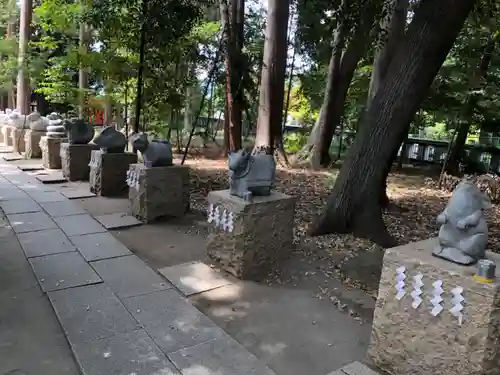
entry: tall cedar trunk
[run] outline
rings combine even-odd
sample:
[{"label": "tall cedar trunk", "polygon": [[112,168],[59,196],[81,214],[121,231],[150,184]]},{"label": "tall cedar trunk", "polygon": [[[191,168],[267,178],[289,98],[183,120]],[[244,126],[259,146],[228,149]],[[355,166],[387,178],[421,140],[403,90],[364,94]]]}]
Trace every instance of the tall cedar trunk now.
[{"label": "tall cedar trunk", "polygon": [[273,154],[274,151],[275,141],[280,139],[281,130],[281,123],[283,114],[284,90],[286,70],[287,48],[287,36],[289,13],[290,0],[268,0],[267,22],[265,36],[263,63],[261,78],[256,137],[254,146],[256,150],[263,150],[267,153]]},{"label": "tall cedar trunk", "polygon": [[28,114],[30,110],[30,100],[31,96],[29,76],[27,62],[28,45],[31,35],[31,23],[33,7],[32,0],[21,0],[20,5],[20,18],[19,41],[18,68],[17,87],[17,110],[22,114]]},{"label": "tall cedar trunk", "polygon": [[478,99],[477,95],[472,94],[481,86],[482,82],[486,77],[498,38],[491,38],[485,46],[483,52],[481,59],[472,77],[471,76],[470,89],[471,93],[467,96],[466,103],[464,107],[464,115],[465,121],[461,122],[458,128],[454,143],[450,152],[447,164],[447,168],[448,172],[455,175],[459,174],[459,164],[469,131],[472,118]]},{"label": "tall cedar trunk", "polygon": [[[13,81],[11,86],[8,91],[7,106],[7,108],[12,109],[16,108],[16,97],[15,86],[15,82]],[[7,31],[6,35],[7,39],[14,39],[16,30],[15,23],[14,21],[9,21],[8,25],[7,26]]]},{"label": "tall cedar trunk", "polygon": [[[87,66],[81,62],[79,70],[79,118],[83,119],[85,117],[86,107],[86,100],[87,92],[89,88],[89,74]],[[86,25],[82,22],[79,29],[79,42],[80,54],[84,55],[88,52],[89,40],[89,33]]]},{"label": "tall cedar trunk", "polygon": [[334,232],[343,233],[350,232],[359,237],[367,238],[383,246],[392,246],[395,242],[387,231],[382,216],[382,208],[379,201],[380,191],[384,176],[384,169],[403,139],[408,125],[426,94],[454,42],[474,4],[475,0],[421,0],[416,10],[408,31],[398,47],[394,57],[389,66],[388,72],[364,117],[362,125],[342,167],[323,213],[311,227],[309,232],[313,235],[320,235]]},{"label": "tall cedar trunk", "polygon": [[221,17],[224,30],[225,43],[226,47],[226,57],[225,61],[226,69],[226,106],[227,108],[225,120],[227,125],[228,145],[230,151],[234,151],[240,149],[242,144],[241,140],[242,132],[242,105],[243,94],[241,68],[241,49],[243,41],[240,24],[243,20],[239,10],[242,6],[243,17],[244,19],[244,1],[238,0],[230,0],[230,10],[227,4],[227,0],[220,0]]},{"label": "tall cedar trunk", "polygon": [[[398,45],[404,35],[406,23],[409,0],[392,0],[387,4],[386,17],[382,20],[380,25],[382,38],[381,43],[381,48],[378,49],[374,59],[373,67],[366,106],[366,110],[368,110],[374,97],[379,89],[381,83],[387,74],[389,66],[397,50]],[[385,167],[380,196],[380,204],[385,208],[389,207],[390,202],[387,193],[387,179],[394,161],[397,157],[397,149]]]}]

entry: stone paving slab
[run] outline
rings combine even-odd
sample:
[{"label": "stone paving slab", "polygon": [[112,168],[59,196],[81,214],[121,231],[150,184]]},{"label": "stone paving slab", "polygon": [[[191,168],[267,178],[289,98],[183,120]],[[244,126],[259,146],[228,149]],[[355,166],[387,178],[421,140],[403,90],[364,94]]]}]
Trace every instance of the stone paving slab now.
[{"label": "stone paving slab", "polygon": [[36,179],[41,182],[45,184],[49,184],[62,183],[67,181],[67,179],[62,175],[62,171],[58,173],[42,174],[37,175]]},{"label": "stone paving slab", "polygon": [[78,252],[70,252],[66,253],[56,254],[28,259],[42,288],[45,292],[99,283],[103,281],[100,278]]},{"label": "stone paving slab", "polygon": [[85,214],[87,213],[81,206],[75,203],[68,200],[53,202],[45,202],[39,203],[47,213],[53,217],[57,217],[74,215]]},{"label": "stone paving slab", "polygon": [[24,251],[27,258],[31,258],[35,257],[76,251],[76,249],[64,233],[59,229],[49,229],[40,231],[24,233],[19,234],[18,237],[20,244]]},{"label": "stone paving slab", "polygon": [[26,183],[19,184],[18,187],[23,190],[27,193],[30,194],[33,192],[56,192],[57,190],[53,187],[36,182],[33,183],[29,182],[24,182]]},{"label": "stone paving slab", "polygon": [[379,374],[364,364],[358,361],[349,364],[345,366],[340,369],[343,374],[347,375],[379,375]]},{"label": "stone paving slab", "polygon": [[107,230],[127,228],[144,224],[138,220],[134,217],[126,213],[114,213],[110,214],[95,216],[95,219],[101,223]]},{"label": "stone paving slab", "polygon": [[57,228],[56,223],[46,214],[42,212],[35,212],[33,213],[28,213],[7,215],[11,226],[16,233],[21,233],[37,231]]},{"label": "stone paving slab", "polygon": [[62,194],[56,191],[40,191],[34,190],[36,191],[29,191],[28,193],[33,199],[39,203],[54,202],[64,201],[67,199]]},{"label": "stone paving slab", "polygon": [[195,307],[175,290],[172,289],[134,297],[122,300],[124,304],[135,318],[143,327],[153,339],[163,352],[169,353],[215,339],[215,338],[226,336],[225,332]]},{"label": "stone paving slab", "polygon": [[137,331],[116,335],[109,338],[93,341],[93,342],[74,346],[75,355],[82,369],[82,373],[86,375],[181,375],[167,358],[142,329]]},{"label": "stone paving slab", "polygon": [[23,156],[19,154],[20,155],[6,155],[2,157],[4,160],[8,162],[21,160],[25,158]]},{"label": "stone paving slab", "polygon": [[124,333],[134,331],[140,328],[138,324],[110,289],[103,284],[92,285],[62,290],[49,293],[49,298],[52,304],[60,322],[71,344],[76,345],[86,342],[113,336],[119,333]]},{"label": "stone paving slab", "polygon": [[181,292],[186,296],[201,293],[227,285],[231,284],[231,282],[214,269],[201,262],[191,262],[163,268],[158,270],[165,277]]},{"label": "stone paving slab", "polygon": [[0,201],[0,206],[5,214],[15,214],[26,213],[41,212],[42,208],[35,202],[26,195],[26,199],[20,199],[4,201]]},{"label": "stone paving slab", "polygon": [[0,188],[0,201],[18,199],[24,199],[28,198],[26,193],[23,191],[14,187],[11,185],[10,187]]},{"label": "stone paving slab", "polygon": [[95,233],[99,233],[106,232],[106,229],[99,224],[91,215],[87,214],[80,215],[76,215],[54,218],[55,221],[67,236],[71,237],[74,236]]},{"label": "stone paving slab", "polygon": [[80,199],[94,197],[97,195],[89,191],[87,191],[83,189],[65,189],[61,191],[62,194],[69,199]]},{"label": "stone paving slab", "polygon": [[120,299],[154,292],[156,291],[168,289],[172,287],[169,283],[156,273],[141,260],[134,255],[115,258],[92,262],[92,266],[103,280]]},{"label": "stone paving slab", "polygon": [[237,342],[228,336],[225,336],[188,348],[173,353],[167,354],[169,358],[181,372],[184,375],[268,375],[276,375],[273,371],[266,366],[256,357],[245,349]]},{"label": "stone paving slab", "polygon": [[36,171],[43,170],[44,168],[42,164],[26,164],[24,165],[19,165],[18,168],[19,170],[24,171]]},{"label": "stone paving slab", "polygon": [[90,262],[105,259],[129,255],[132,255],[129,249],[116,239],[109,233],[97,233],[71,237],[70,239],[85,259]]}]

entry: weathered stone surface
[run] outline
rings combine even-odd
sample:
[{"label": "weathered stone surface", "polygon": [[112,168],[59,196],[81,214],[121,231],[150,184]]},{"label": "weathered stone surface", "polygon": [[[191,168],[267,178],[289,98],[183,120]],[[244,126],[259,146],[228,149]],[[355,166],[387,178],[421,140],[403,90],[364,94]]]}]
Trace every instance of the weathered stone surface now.
[{"label": "weathered stone surface", "polygon": [[163,279],[136,256],[131,255],[127,256],[102,260],[94,262],[91,264],[100,276],[116,295],[121,298],[125,298],[171,288],[171,285]]},{"label": "weathered stone surface", "polygon": [[22,155],[15,153],[17,154],[13,154],[7,155],[2,157],[4,160],[9,162],[12,161],[22,160],[23,158],[23,156]]},{"label": "weathered stone surface", "polygon": [[343,367],[342,368],[341,370],[344,374],[349,375],[379,375],[379,374],[364,364],[358,361],[349,364]]},{"label": "weathered stone surface", "polygon": [[18,153],[24,153],[25,151],[25,144],[24,140],[25,134],[25,129],[20,129],[16,128],[12,130],[11,136],[12,140],[13,152]]},{"label": "weathered stone surface", "polygon": [[23,190],[17,189],[11,186],[12,187],[8,187],[0,188],[0,201],[10,200],[17,199],[24,199],[28,198],[28,196]]},{"label": "weathered stone surface", "polygon": [[18,166],[18,168],[19,170],[27,172],[40,171],[44,169],[42,164],[34,163],[32,164],[25,164]]},{"label": "weathered stone surface", "polygon": [[103,153],[99,150],[93,150],[91,156],[92,164],[90,168],[90,175],[89,179],[90,183],[90,191],[98,195],[105,196],[119,196],[127,193],[128,187],[126,183],[126,173],[129,168],[129,165],[137,162],[137,155],[133,153]]},{"label": "weathered stone surface", "polygon": [[131,313],[150,335],[158,346],[166,353],[170,353],[178,350],[209,341],[218,337],[222,337],[226,335],[223,330],[198,310],[187,300],[176,291],[172,289],[143,295],[130,298],[123,301],[125,305]]},{"label": "weathered stone surface", "polygon": [[31,258],[29,261],[42,288],[45,292],[99,283],[103,281],[99,277],[89,265],[81,256],[78,252],[70,252]]},{"label": "weathered stone surface", "polygon": [[182,293],[187,296],[204,292],[227,285],[231,284],[231,282],[214,269],[203,263],[199,262],[191,262],[163,268],[158,270],[165,277]]},{"label": "weathered stone surface", "polygon": [[31,198],[26,197],[26,199],[20,199],[12,200],[0,201],[0,206],[5,214],[15,214],[26,213],[39,212],[43,209],[35,202]]},{"label": "weathered stone surface", "polygon": [[102,215],[95,216],[95,219],[103,225],[106,229],[110,230],[112,229],[127,228],[135,226],[142,225],[142,222],[139,221],[134,217],[126,213],[121,213],[117,213]]},{"label": "weathered stone surface", "polygon": [[207,243],[207,252],[209,256],[220,263],[223,269],[237,277],[243,279],[260,280],[266,277],[271,270],[279,269],[283,260],[293,251],[293,229],[296,198],[277,192],[272,192],[270,196],[256,196],[251,203],[230,194],[228,190],[210,192],[207,199],[209,204],[217,207],[221,218],[224,211],[233,215],[233,230],[224,230],[213,221]]},{"label": "weathered stone surface", "polygon": [[53,217],[67,216],[72,215],[86,214],[87,212],[79,205],[74,202],[67,200],[62,201],[52,202],[45,202],[39,203],[47,213]]},{"label": "weathered stone surface", "polygon": [[66,199],[61,193],[54,191],[47,191],[29,190],[28,193],[35,201],[39,203],[54,202],[65,201]]},{"label": "weathered stone surface", "polygon": [[180,165],[176,165],[165,167],[156,167],[148,168],[141,164],[130,165],[130,173],[138,177],[139,182],[138,187],[130,187],[129,192],[130,211],[132,215],[145,222],[151,222],[162,217],[180,217],[184,215],[189,208],[190,195],[189,194],[189,167]]},{"label": "weathered stone surface", "polygon": [[91,285],[51,292],[49,293],[49,297],[63,329],[72,345],[109,337],[119,333],[124,333],[134,331],[140,328],[137,323],[123,305],[107,286],[102,284]]},{"label": "weathered stone surface", "polygon": [[52,173],[41,173],[36,176],[37,180],[45,184],[49,184],[60,183],[66,182],[67,180],[62,174],[60,171],[49,171]]},{"label": "weathered stone surface", "polygon": [[66,198],[71,199],[77,199],[94,197],[97,196],[93,193],[89,191],[85,190],[81,188],[76,188],[78,189],[65,189],[61,191],[61,195],[62,193]]},{"label": "weathered stone surface", "polygon": [[[371,344],[368,352],[375,365],[382,370],[394,375],[406,374],[423,375],[431,374],[450,375],[495,375],[499,373],[500,365],[500,355],[498,348],[500,341],[500,315],[499,282],[500,272],[497,270],[497,280],[490,284],[478,282],[473,277],[476,267],[459,265],[431,255],[432,250],[438,245],[437,239],[430,239],[386,250],[373,323]],[[453,304],[451,290],[456,287],[463,287],[463,321],[460,326],[458,318],[449,311]],[[438,280],[443,282],[442,305],[444,309],[438,316],[431,315],[433,292],[434,288],[432,283]],[[412,306],[413,278],[418,274],[423,274],[422,303],[416,310]],[[407,294],[400,300],[396,300],[396,269],[405,266],[405,289]],[[498,255],[487,252],[487,256],[498,264],[500,260]]]},{"label": "weathered stone surface", "polygon": [[81,367],[83,374],[88,375],[168,375],[181,375],[146,333],[142,330],[117,335],[104,339],[98,340],[88,343],[76,345],[73,348],[77,359]]},{"label": "weathered stone surface", "polygon": [[45,168],[52,169],[61,169],[62,165],[61,163],[60,148],[61,143],[67,142],[67,139],[63,138],[58,138],[46,136],[42,136],[40,142],[40,147],[42,151],[42,162]]},{"label": "weathered stone surface", "polygon": [[41,137],[46,135],[46,131],[26,130],[25,133],[24,140],[25,144],[26,154],[28,158],[42,158],[42,151],[40,145]]},{"label": "weathered stone surface", "polygon": [[217,338],[217,339],[172,353],[168,355],[170,359],[181,372],[183,375],[198,375],[197,369],[202,369],[200,374],[207,375],[217,375],[221,374],[225,375],[234,374],[257,375],[276,375],[273,371],[266,366],[256,357],[248,352],[237,342],[228,336]]},{"label": "weathered stone surface", "polygon": [[53,229],[57,228],[55,222],[46,214],[42,212],[36,212],[34,213],[28,213],[7,215],[11,226],[16,233],[21,233],[37,231],[49,229]]},{"label": "weathered stone surface", "polygon": [[7,146],[13,146],[13,141],[11,136],[14,129],[14,128],[10,126],[4,125],[2,129],[2,132],[4,140],[4,144]]},{"label": "weathered stone surface", "polygon": [[90,262],[103,259],[119,257],[119,256],[132,255],[129,249],[116,239],[109,233],[97,233],[71,237],[71,241],[86,260]]},{"label": "weathered stone surface", "polygon": [[0,145],[5,145],[5,137],[3,129],[5,125],[1,124],[0,125]]},{"label": "weathered stone surface", "polygon": [[68,237],[74,236],[95,233],[99,233],[106,232],[106,229],[99,224],[91,215],[86,214],[76,215],[53,218],[57,224],[63,231]]},{"label": "weathered stone surface", "polygon": [[18,237],[20,244],[24,251],[27,258],[35,257],[68,252],[76,251],[76,249],[65,234],[59,229],[49,229],[40,231],[24,233],[19,234]]},{"label": "weathered stone surface", "polygon": [[67,178],[70,181],[88,181],[89,179],[90,169],[89,164],[92,150],[98,150],[98,146],[94,144],[78,144],[62,143],[60,150],[62,170],[63,176]]}]

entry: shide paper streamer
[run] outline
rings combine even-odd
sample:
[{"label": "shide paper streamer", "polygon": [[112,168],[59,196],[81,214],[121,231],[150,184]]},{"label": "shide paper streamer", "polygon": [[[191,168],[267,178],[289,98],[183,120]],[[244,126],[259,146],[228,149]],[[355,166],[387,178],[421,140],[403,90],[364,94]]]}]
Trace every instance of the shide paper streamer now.
[{"label": "shide paper streamer", "polygon": [[208,209],[208,213],[207,218],[208,223],[214,223],[216,227],[220,228],[227,232],[233,232],[234,228],[234,216],[232,212],[229,212],[226,208],[221,214],[219,207],[212,204],[210,204]]},{"label": "shide paper streamer", "polygon": [[406,275],[405,273],[406,269],[404,266],[400,266],[402,267],[397,268],[395,281],[396,283],[395,287],[396,291],[396,298],[397,300],[401,300],[406,294],[406,292],[404,288],[405,284],[404,280],[406,279]]},{"label": "shide paper streamer", "polygon": [[453,305],[451,309],[449,310],[452,315],[458,318],[458,325],[462,325],[463,317],[462,311],[464,307],[463,307],[462,303],[465,299],[462,295],[463,291],[463,287],[455,287],[455,288],[451,290],[451,292],[453,296],[451,301]]},{"label": "shide paper streamer", "polygon": [[431,313],[434,317],[440,314],[444,308],[441,304],[442,301],[443,303],[443,298],[440,296],[442,295],[444,291],[442,288],[443,283],[442,280],[437,280],[432,284],[434,289],[432,291],[433,298],[430,301],[433,306]]},{"label": "shide paper streamer", "polygon": [[413,299],[412,306],[415,310],[419,307],[423,300],[422,300],[421,296],[423,292],[421,288],[424,284],[422,281],[423,277],[422,273],[417,275],[412,278],[414,279],[413,286],[414,288],[411,294],[411,295]]}]

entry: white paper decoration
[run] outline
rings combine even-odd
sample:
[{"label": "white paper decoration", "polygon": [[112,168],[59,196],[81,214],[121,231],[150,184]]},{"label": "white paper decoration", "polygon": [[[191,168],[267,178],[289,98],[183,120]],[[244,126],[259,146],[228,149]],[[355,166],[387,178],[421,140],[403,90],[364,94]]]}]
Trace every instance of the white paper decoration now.
[{"label": "white paper decoration", "polygon": [[423,274],[419,274],[413,277],[414,280],[413,285],[413,290],[411,293],[412,298],[413,298],[412,306],[415,310],[419,307],[423,300],[422,300],[421,296],[423,292],[421,288],[424,284],[422,280],[423,278]]},{"label": "white paper decoration", "polygon": [[432,293],[433,297],[430,301],[433,307],[431,311],[432,316],[436,316],[438,315],[442,312],[443,308],[444,307],[440,304],[443,302],[443,298],[440,296],[442,295],[444,291],[442,288],[443,283],[442,280],[438,280],[433,283],[433,288]]},{"label": "white paper decoration", "polygon": [[452,307],[449,311],[453,316],[457,317],[459,326],[460,325],[462,325],[463,318],[463,314],[462,311],[464,307],[463,307],[462,303],[465,299],[462,294],[463,292],[463,288],[461,287],[455,287],[455,288],[451,290],[451,292],[453,296],[451,301],[453,306]]},{"label": "white paper decoration", "polygon": [[396,300],[400,300],[405,296],[406,292],[404,288],[405,284],[404,280],[406,279],[406,275],[405,274],[406,269],[404,266],[400,266],[402,267],[397,268],[395,281],[396,283],[395,287],[396,291]]}]

